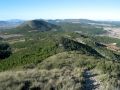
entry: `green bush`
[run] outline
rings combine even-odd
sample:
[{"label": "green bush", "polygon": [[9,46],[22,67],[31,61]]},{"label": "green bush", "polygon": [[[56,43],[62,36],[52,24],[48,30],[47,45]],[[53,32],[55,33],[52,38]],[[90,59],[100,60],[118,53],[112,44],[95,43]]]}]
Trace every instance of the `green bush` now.
[{"label": "green bush", "polygon": [[0,59],[4,59],[9,57],[12,53],[10,45],[6,43],[0,43]]}]

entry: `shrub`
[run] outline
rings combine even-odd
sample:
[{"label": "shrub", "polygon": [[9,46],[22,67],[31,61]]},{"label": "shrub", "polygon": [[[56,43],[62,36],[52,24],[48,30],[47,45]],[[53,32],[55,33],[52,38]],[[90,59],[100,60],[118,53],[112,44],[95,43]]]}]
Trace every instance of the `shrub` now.
[{"label": "shrub", "polygon": [[10,45],[5,43],[1,43],[0,46],[0,59],[4,59],[10,56],[12,52],[11,49]]}]

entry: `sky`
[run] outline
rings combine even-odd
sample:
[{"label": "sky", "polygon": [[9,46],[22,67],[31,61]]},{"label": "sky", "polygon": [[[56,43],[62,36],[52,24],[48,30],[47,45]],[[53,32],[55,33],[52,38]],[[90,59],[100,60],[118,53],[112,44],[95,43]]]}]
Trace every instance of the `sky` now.
[{"label": "sky", "polygon": [[0,20],[17,19],[29,20],[34,19],[84,19],[101,20],[120,20],[120,0],[0,0]]}]

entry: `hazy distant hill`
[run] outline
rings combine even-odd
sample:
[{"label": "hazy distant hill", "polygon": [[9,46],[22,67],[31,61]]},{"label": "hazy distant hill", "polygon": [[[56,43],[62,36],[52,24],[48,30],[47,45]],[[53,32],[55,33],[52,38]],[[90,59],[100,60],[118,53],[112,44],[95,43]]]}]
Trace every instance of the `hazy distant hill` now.
[{"label": "hazy distant hill", "polygon": [[54,23],[87,23],[85,24],[90,23],[96,22],[96,21],[85,19],[58,19],[54,20],[47,20],[48,22],[56,24]]},{"label": "hazy distant hill", "polygon": [[13,28],[18,26],[24,22],[23,20],[14,19],[12,20],[4,21],[0,21],[0,29],[6,29]]},{"label": "hazy distant hill", "polygon": [[43,20],[30,20],[32,21],[27,21],[22,24],[16,28],[16,29],[20,30],[18,29],[23,30],[35,30],[44,31],[48,31],[53,29],[57,29],[58,27],[58,26],[47,22]]},{"label": "hazy distant hill", "polygon": [[96,20],[82,19],[58,19],[54,20],[48,20],[46,21],[54,24],[67,23],[81,24],[90,25],[103,26],[120,26],[120,21],[102,21]]}]

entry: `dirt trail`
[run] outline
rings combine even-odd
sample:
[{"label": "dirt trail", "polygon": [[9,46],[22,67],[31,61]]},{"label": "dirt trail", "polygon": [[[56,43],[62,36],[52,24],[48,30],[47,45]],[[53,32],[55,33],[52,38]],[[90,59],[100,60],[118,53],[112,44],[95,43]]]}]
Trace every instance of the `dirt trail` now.
[{"label": "dirt trail", "polygon": [[96,80],[96,78],[97,74],[93,74],[91,71],[87,70],[85,70],[84,75],[85,81],[84,90],[100,90],[100,82]]}]

